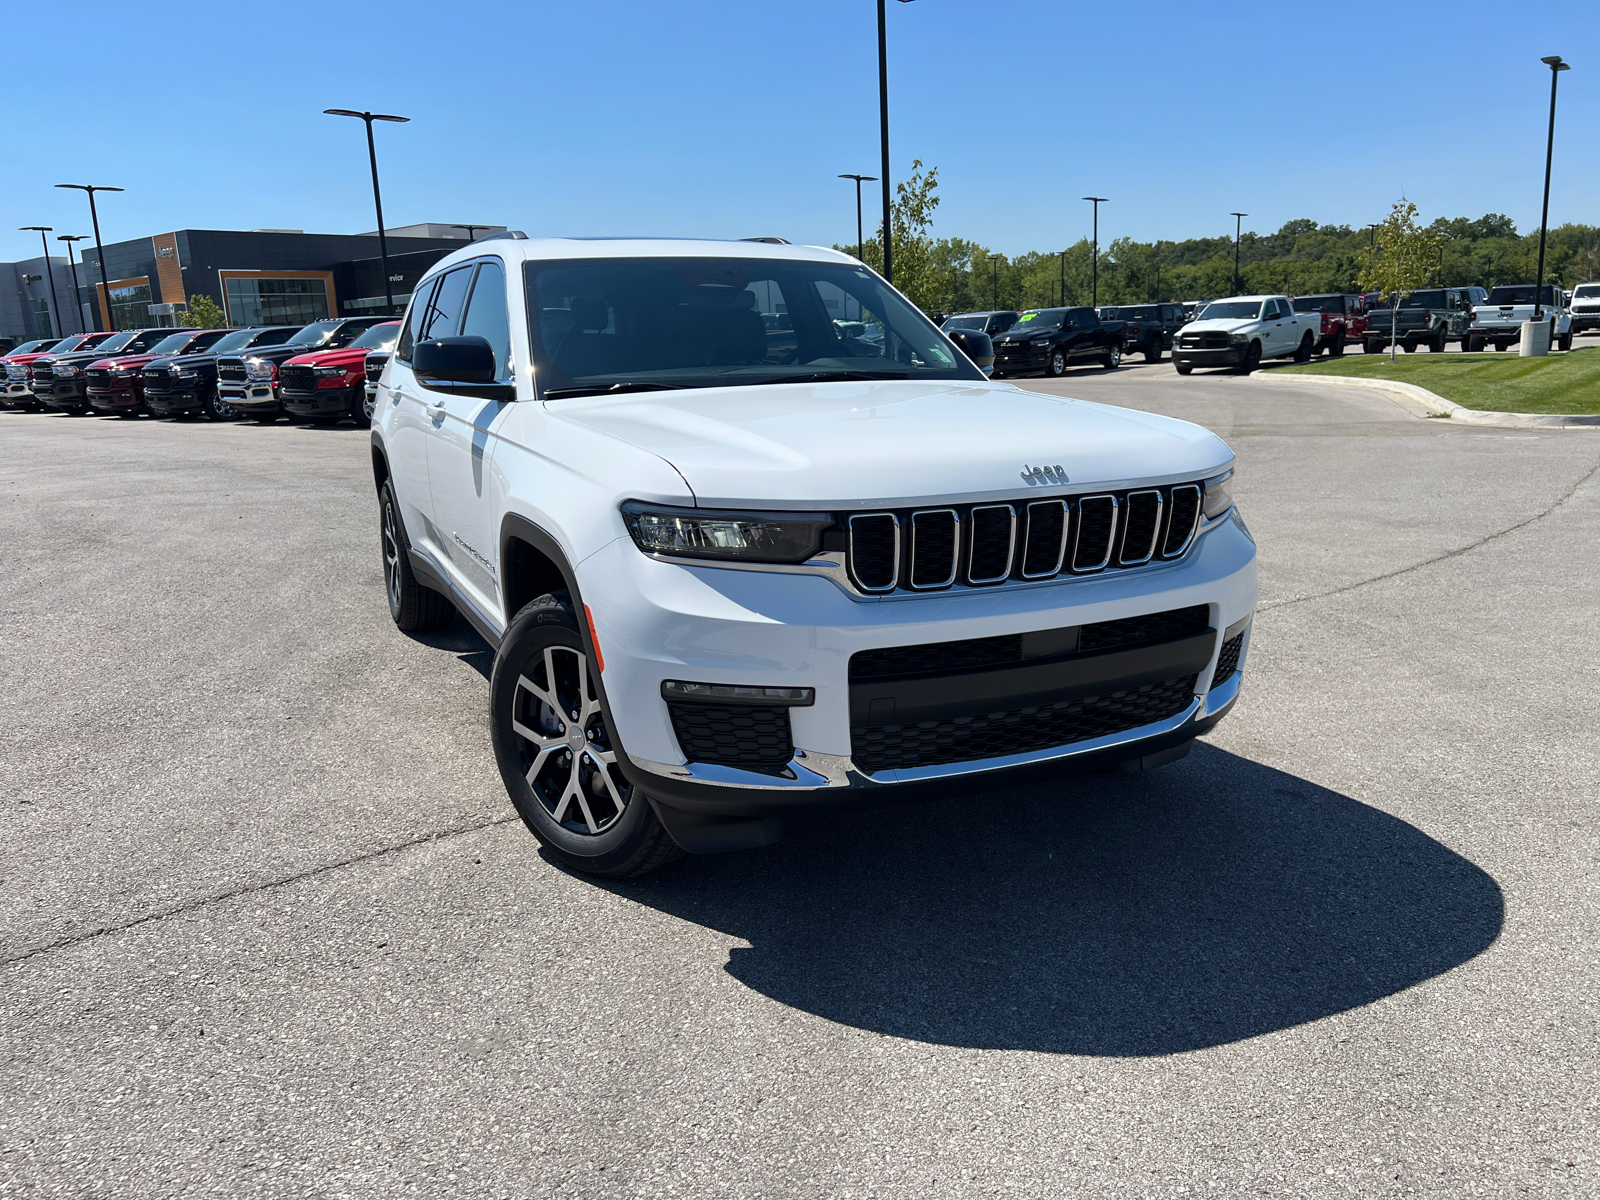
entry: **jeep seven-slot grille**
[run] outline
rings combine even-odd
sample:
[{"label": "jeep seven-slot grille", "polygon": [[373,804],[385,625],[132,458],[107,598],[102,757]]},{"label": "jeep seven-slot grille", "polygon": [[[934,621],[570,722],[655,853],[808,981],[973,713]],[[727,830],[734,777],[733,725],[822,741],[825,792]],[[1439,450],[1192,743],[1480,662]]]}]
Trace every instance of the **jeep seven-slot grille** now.
[{"label": "jeep seven-slot grille", "polygon": [[284,392],[305,393],[317,391],[317,381],[314,367],[306,365],[286,365],[279,368],[280,387]]},{"label": "jeep seven-slot grille", "polygon": [[787,707],[719,705],[669,702],[668,707],[674,731],[686,760],[691,763],[725,765],[771,774],[786,767],[792,758],[794,750]]},{"label": "jeep seven-slot grille", "polygon": [[852,729],[852,759],[867,772],[972,761],[1064,746],[1122,732],[1179,715],[1193,702],[1196,676],[1189,675],[1096,696],[945,720]]},{"label": "jeep seven-slot grille", "polygon": [[1200,487],[1194,483],[1059,499],[851,515],[847,522],[849,575],[860,590],[873,593],[936,590],[958,584],[978,586],[1129,567],[1182,555],[1194,537],[1200,512]]},{"label": "jeep seven-slot grille", "polygon": [[248,380],[243,359],[222,359],[218,361],[217,376],[219,382],[230,383],[244,383]]}]

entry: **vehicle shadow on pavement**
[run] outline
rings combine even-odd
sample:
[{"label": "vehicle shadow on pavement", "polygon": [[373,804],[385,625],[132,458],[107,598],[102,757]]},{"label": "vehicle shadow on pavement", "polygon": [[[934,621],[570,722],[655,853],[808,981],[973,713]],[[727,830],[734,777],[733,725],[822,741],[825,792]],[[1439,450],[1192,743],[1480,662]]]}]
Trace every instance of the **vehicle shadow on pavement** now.
[{"label": "vehicle shadow on pavement", "polygon": [[486,680],[490,679],[494,661],[494,651],[473,626],[458,614],[443,630],[428,632],[415,632],[407,635],[424,645],[455,654],[459,661],[473,668]]},{"label": "vehicle shadow on pavement", "polygon": [[1497,883],[1480,868],[1400,819],[1284,772],[1200,743],[1188,759],[1150,775],[1101,775],[1072,783],[813,820],[775,848],[733,855],[685,858],[655,877],[611,886],[618,894],[750,942],[732,950],[726,970],[745,985],[783,1004],[850,1026],[937,1044],[1106,1056],[1157,1055],[1208,1047],[1278,1030],[1372,1002],[1465,963],[1494,943],[1503,923],[1503,898]]}]

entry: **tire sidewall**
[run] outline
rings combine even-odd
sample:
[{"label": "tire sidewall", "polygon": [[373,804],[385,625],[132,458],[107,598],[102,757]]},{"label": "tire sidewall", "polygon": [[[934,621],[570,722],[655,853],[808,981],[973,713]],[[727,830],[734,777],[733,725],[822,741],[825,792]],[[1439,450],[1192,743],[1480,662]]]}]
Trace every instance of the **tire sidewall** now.
[{"label": "tire sidewall", "polygon": [[541,844],[573,864],[599,873],[621,868],[637,853],[640,841],[654,831],[655,818],[648,799],[636,789],[619,820],[603,833],[593,836],[577,835],[553,821],[523,775],[518,738],[511,725],[518,678],[540,659],[545,648],[554,645],[586,653],[571,604],[554,597],[544,597],[525,606],[507,630],[495,660],[490,683],[490,730],[496,759],[506,791],[526,827]]}]

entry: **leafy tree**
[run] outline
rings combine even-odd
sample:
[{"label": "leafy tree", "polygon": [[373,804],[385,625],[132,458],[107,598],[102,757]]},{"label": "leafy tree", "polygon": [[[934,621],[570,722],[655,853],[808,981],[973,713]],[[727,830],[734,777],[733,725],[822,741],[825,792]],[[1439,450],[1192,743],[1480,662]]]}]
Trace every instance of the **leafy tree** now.
[{"label": "leafy tree", "polygon": [[188,296],[188,310],[180,315],[180,324],[184,327],[214,329],[225,327],[227,323],[226,315],[221,307],[210,297],[202,293]]},{"label": "leafy tree", "polygon": [[[938,186],[938,167],[923,171],[921,159],[913,160],[911,177],[896,184],[896,198],[891,205],[895,287],[920,307],[928,311],[937,308],[949,282],[940,278],[933,240],[928,233],[939,198],[935,193]],[[881,222],[873,237],[865,242],[862,250],[866,263],[881,272],[883,265]],[[849,247],[835,247],[849,253]]]},{"label": "leafy tree", "polygon": [[[1438,279],[1441,270],[1444,236],[1436,230],[1419,228],[1415,221],[1417,206],[1409,201],[1396,201],[1388,217],[1376,231],[1375,243],[1356,281],[1362,289],[1382,292],[1395,300]],[[1394,342],[1391,338],[1391,360],[1394,355]],[[1397,319],[1391,309],[1391,322]]]}]

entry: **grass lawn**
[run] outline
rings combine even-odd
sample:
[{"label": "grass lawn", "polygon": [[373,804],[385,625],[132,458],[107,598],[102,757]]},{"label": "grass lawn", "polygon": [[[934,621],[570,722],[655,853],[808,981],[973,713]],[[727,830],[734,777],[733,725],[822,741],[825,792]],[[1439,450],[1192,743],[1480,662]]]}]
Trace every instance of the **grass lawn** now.
[{"label": "grass lawn", "polygon": [[1391,366],[1388,355],[1347,354],[1341,358],[1325,358],[1306,364],[1273,369],[1295,374],[1333,375],[1372,379],[1386,379],[1420,386],[1463,407],[1480,410],[1546,414],[1600,413],[1600,347],[1593,346],[1542,358],[1523,358],[1510,351],[1463,354],[1399,353]]}]

